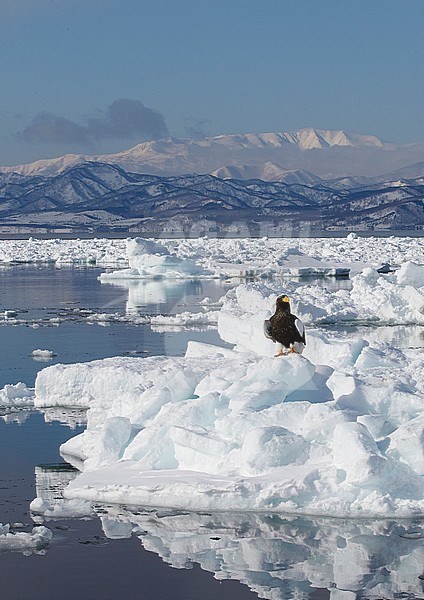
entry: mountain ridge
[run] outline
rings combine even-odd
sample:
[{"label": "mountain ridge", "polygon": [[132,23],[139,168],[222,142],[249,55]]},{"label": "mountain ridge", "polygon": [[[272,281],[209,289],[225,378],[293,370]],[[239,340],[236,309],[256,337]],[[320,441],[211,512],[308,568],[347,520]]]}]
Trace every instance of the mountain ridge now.
[{"label": "mountain ridge", "polygon": [[268,180],[267,168],[259,169],[260,165],[271,165],[282,174],[286,171],[303,170],[321,178],[329,179],[344,176],[374,176],[424,161],[424,145],[414,144],[398,145],[384,141],[376,136],[351,133],[344,130],[333,130],[313,128],[304,128],[294,132],[228,134],[194,139],[169,137],[159,140],[144,142],[119,153],[89,155],[85,154],[70,154],[50,159],[42,159],[31,163],[0,168],[0,173],[14,172],[26,175],[55,175],[69,167],[89,161],[117,164],[127,171],[168,176],[189,173],[212,173],[224,168],[256,169],[260,178]]},{"label": "mountain ridge", "polygon": [[257,179],[244,180],[224,179],[208,174],[194,174],[166,177],[128,172],[116,165],[93,161],[69,167],[59,174],[51,176],[26,176],[0,172],[0,231],[8,227],[32,229],[53,228],[87,231],[133,231],[158,234],[166,232],[185,233],[199,227],[205,233],[216,231],[230,233],[244,227],[247,234],[256,234],[265,227],[275,235],[307,227],[312,230],[362,229],[416,229],[424,226],[424,183],[421,179],[359,185],[349,189],[343,181],[319,181],[313,184],[262,181]]}]

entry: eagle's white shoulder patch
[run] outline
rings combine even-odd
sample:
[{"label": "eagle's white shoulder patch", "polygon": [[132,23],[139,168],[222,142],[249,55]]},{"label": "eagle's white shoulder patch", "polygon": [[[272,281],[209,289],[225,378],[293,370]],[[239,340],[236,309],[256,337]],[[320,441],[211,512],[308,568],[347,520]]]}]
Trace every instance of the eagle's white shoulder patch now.
[{"label": "eagle's white shoulder patch", "polygon": [[298,319],[296,319],[295,324],[295,326],[301,336],[305,335],[304,334],[304,327],[303,322]]}]

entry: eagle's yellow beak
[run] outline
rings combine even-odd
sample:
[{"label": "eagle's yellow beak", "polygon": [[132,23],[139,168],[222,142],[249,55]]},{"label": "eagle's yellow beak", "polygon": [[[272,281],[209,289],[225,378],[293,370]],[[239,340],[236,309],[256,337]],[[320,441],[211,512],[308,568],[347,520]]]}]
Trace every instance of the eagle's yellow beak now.
[{"label": "eagle's yellow beak", "polygon": [[286,296],[282,298],[282,301],[285,302],[290,302],[290,299]]}]

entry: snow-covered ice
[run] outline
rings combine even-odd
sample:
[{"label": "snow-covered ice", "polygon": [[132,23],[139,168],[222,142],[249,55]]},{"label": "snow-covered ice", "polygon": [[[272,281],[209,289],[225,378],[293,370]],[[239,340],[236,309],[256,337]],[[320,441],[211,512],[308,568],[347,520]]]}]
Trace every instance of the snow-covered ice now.
[{"label": "snow-covered ice", "polygon": [[34,389],[28,387],[24,382],[20,382],[14,385],[10,384],[5,385],[0,391],[0,407],[5,408],[24,408],[33,406],[34,402]]},{"label": "snow-covered ice", "polygon": [[41,552],[48,546],[52,538],[52,534],[51,530],[43,526],[34,527],[31,532],[14,531],[9,524],[4,524],[0,523],[0,552],[5,551],[10,551],[21,552],[24,554],[28,555]]},{"label": "snow-covered ice", "polygon": [[126,266],[127,262],[125,251],[125,245],[123,240],[95,239],[86,240],[82,239],[42,239],[30,238],[26,240],[0,240],[0,264],[52,263],[58,266],[67,265],[95,265],[106,266],[119,265]]},{"label": "snow-covered ice", "polygon": [[197,510],[252,510],[340,516],[422,516],[424,512],[422,433],[424,429],[421,413],[424,398],[423,355],[415,350],[398,350],[362,340],[335,340],[318,331],[308,330],[305,354],[279,358],[190,342],[185,357],[115,358],[73,365],[55,365],[42,370],[36,380],[36,405],[89,406],[87,430],[61,446],[63,457],[83,471],[65,490],[65,498]]},{"label": "snow-covered ice", "polygon": [[31,354],[33,357],[46,358],[51,358],[55,356],[55,354],[52,350],[44,349],[34,349]]},{"label": "snow-covered ice", "polygon": [[[333,274],[328,269],[349,269],[353,274],[368,266],[376,269],[385,264],[395,268],[407,261],[414,261],[424,265],[423,243],[421,238],[391,236],[387,238],[362,237],[355,234],[342,238],[300,238],[220,239],[203,237],[195,239],[161,240],[160,245],[181,261],[192,261],[203,269],[216,275],[237,276],[287,273],[292,274],[310,274],[309,268],[320,274]],[[134,245],[134,240],[96,238],[71,240],[57,239],[43,240],[31,238],[27,240],[0,240],[0,264],[33,263],[52,263],[60,266],[68,264],[128,268],[127,244]],[[158,243],[152,240],[143,240],[146,244]]]},{"label": "snow-covered ice", "polygon": [[206,270],[191,259],[178,257],[175,253],[171,252],[162,244],[158,242],[142,238],[126,239],[126,252],[130,268],[99,275],[101,280],[150,278],[154,277],[161,278],[189,278],[211,276],[210,272]]},{"label": "snow-covered ice", "polygon": [[260,333],[264,320],[269,318],[274,311],[276,298],[282,291],[289,295],[293,312],[307,325],[354,323],[386,325],[424,324],[424,285],[417,287],[417,283],[424,284],[424,266],[408,262],[403,264],[395,274],[381,275],[371,268],[367,268],[362,272],[352,277],[352,288],[332,291],[322,286],[301,284],[291,281],[284,282],[284,290],[275,281],[266,285],[262,283],[244,284],[230,290],[223,299],[223,306],[218,316],[218,330],[223,340],[238,345],[242,348],[255,351],[264,356],[273,356],[274,344]]}]

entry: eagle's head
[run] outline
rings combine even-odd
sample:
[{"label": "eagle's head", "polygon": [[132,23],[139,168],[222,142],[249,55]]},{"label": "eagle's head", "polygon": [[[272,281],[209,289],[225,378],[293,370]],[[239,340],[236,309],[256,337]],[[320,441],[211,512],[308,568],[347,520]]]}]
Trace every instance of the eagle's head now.
[{"label": "eagle's head", "polygon": [[290,312],[290,300],[288,296],[284,294],[278,297],[277,296],[276,305],[277,310],[281,310],[283,311]]}]

